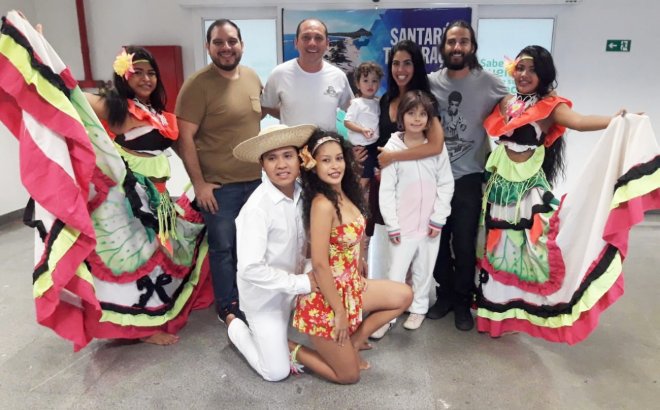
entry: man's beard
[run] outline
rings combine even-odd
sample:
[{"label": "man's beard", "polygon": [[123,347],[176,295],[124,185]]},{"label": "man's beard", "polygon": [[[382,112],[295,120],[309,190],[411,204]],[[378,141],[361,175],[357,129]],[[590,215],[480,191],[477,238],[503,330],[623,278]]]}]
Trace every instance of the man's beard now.
[{"label": "man's beard", "polygon": [[241,59],[241,56],[236,56],[234,63],[230,64],[221,64],[219,60],[220,59],[212,59],[212,61],[216,67],[217,67],[221,70],[226,71],[231,71],[235,69],[239,64]]},{"label": "man's beard", "polygon": [[473,58],[474,54],[468,54],[460,53],[461,57],[460,62],[452,62],[452,54],[447,55],[443,54],[443,59],[445,66],[450,70],[461,70],[467,66],[469,61]]}]

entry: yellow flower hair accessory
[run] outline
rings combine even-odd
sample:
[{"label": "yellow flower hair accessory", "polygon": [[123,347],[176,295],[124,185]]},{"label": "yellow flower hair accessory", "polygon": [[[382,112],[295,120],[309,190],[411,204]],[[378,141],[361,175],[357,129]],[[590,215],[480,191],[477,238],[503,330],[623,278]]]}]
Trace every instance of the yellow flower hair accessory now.
[{"label": "yellow flower hair accessory", "polygon": [[533,57],[526,55],[522,55],[514,60],[512,60],[506,56],[504,58],[505,64],[504,62],[504,67],[505,71],[508,75],[513,77],[516,67],[521,60],[533,60]]},{"label": "yellow flower hair accessory", "polygon": [[309,171],[315,167],[317,163],[308,149],[306,145],[305,147],[303,147],[299,154],[304,169]]},{"label": "yellow flower hair accessory", "polygon": [[515,70],[515,68],[519,61],[519,59],[513,60],[506,56],[504,58],[504,67],[505,71],[509,76],[513,76],[513,74]]},{"label": "yellow flower hair accessory", "polygon": [[113,68],[115,73],[126,80],[134,73],[133,62],[134,53],[128,54],[125,48],[122,48],[122,53],[118,54],[113,64]]}]

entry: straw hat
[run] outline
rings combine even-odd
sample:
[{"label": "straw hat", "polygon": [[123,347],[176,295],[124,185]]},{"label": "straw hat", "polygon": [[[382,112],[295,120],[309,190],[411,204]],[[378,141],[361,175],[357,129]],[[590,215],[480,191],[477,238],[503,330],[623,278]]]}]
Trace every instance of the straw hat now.
[{"label": "straw hat", "polygon": [[259,135],[242,142],[234,148],[233,154],[237,159],[248,162],[258,163],[261,156],[265,153],[272,150],[289,146],[302,147],[307,141],[317,127],[313,125],[307,124],[299,125],[290,127],[282,124],[275,124],[267,127],[259,132]]}]

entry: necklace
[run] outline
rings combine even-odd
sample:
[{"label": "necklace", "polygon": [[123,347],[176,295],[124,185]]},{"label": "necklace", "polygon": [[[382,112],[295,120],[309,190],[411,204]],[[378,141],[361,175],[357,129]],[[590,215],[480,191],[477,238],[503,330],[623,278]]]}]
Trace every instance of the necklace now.
[{"label": "necklace", "polygon": [[530,107],[538,102],[539,98],[538,94],[534,93],[535,94],[525,94],[517,93],[516,95],[516,99],[523,101],[526,107]]},{"label": "necklace", "polygon": [[523,94],[517,93],[515,97],[510,99],[507,103],[506,108],[506,112],[507,122],[512,119],[520,117],[525,110],[530,107],[536,104],[539,99],[538,94]]},{"label": "necklace", "polygon": [[136,105],[143,110],[147,112],[155,119],[163,125],[168,127],[168,122],[165,116],[152,107],[150,103],[145,103],[141,101],[136,97],[132,99]]}]

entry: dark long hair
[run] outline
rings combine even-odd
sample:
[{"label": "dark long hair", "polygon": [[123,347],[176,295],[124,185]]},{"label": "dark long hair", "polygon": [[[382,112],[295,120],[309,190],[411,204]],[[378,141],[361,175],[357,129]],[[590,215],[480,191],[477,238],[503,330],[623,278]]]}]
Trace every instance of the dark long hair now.
[{"label": "dark long hair", "polygon": [[410,40],[402,40],[393,46],[389,55],[387,73],[387,95],[390,101],[399,96],[399,89],[393,77],[392,71],[392,67],[394,56],[398,51],[404,51],[410,53],[413,64],[413,76],[408,85],[407,90],[419,90],[430,93],[430,87],[428,79],[424,59],[420,47],[414,42]]},{"label": "dark long hair", "polygon": [[359,84],[361,79],[370,75],[368,74],[374,73],[380,82],[384,74],[382,69],[380,65],[372,61],[368,61],[360,64],[354,71],[355,85],[357,90],[355,94],[361,98],[361,93],[359,89]]},{"label": "dark long hair", "polygon": [[[118,126],[124,123],[128,114],[128,108],[127,99],[132,99],[136,97],[135,93],[130,87],[125,79],[116,73],[113,73],[113,88],[107,91],[104,96],[108,112],[108,123],[112,126]],[[149,104],[158,112],[163,111],[167,102],[167,98],[158,66],[152,55],[145,49],[141,47],[131,46],[125,48],[127,54],[134,54],[132,61],[143,60],[147,60],[154,70],[156,74],[157,82],[156,87],[149,97]]]},{"label": "dark long hair", "polygon": [[541,97],[545,97],[558,86],[556,79],[556,70],[552,56],[549,51],[541,46],[535,45],[531,45],[524,48],[518,53],[517,58],[523,55],[532,57],[534,65],[534,69],[539,80],[539,84],[536,93]]},{"label": "dark long hair", "polygon": [[545,154],[542,166],[544,172],[549,183],[553,186],[560,175],[563,179],[565,175],[565,144],[563,136],[561,138],[557,138],[551,146],[546,148]]},{"label": "dark long hair", "polygon": [[[531,45],[524,48],[518,53],[517,57],[524,55],[533,58],[534,69],[539,81],[536,93],[540,98],[544,98],[557,87],[556,74],[556,70],[552,56],[548,50],[541,46],[535,45]],[[552,184],[560,177],[565,176],[565,142],[563,137],[557,139],[550,147],[546,147],[545,155],[542,167],[548,181]]]},{"label": "dark long hair", "polygon": [[444,51],[447,39],[447,32],[451,29],[457,27],[467,29],[470,33],[472,45],[474,46],[474,50],[472,54],[465,57],[466,64],[470,70],[476,69],[481,71],[483,68],[479,62],[477,56],[478,45],[475,34],[474,30],[471,25],[471,24],[466,21],[462,20],[457,20],[449,24],[443,32],[441,39],[440,47],[440,53],[442,57],[444,63]]},{"label": "dark long hair", "polygon": [[[364,216],[366,213],[366,206],[363,193],[359,184],[360,174],[357,170],[357,164],[354,158],[351,145],[336,133],[317,129],[312,135],[306,145],[307,149],[311,154],[316,149],[320,139],[326,137],[331,137],[341,146],[342,152],[346,166],[341,183],[341,187],[345,196],[352,201]],[[343,223],[339,206],[339,200],[337,192],[332,189],[328,184],[320,180],[317,174],[314,170],[307,170],[303,168],[301,171],[303,208],[303,217],[304,225],[309,231],[312,201],[318,195],[323,195],[333,204],[340,222]]]}]

